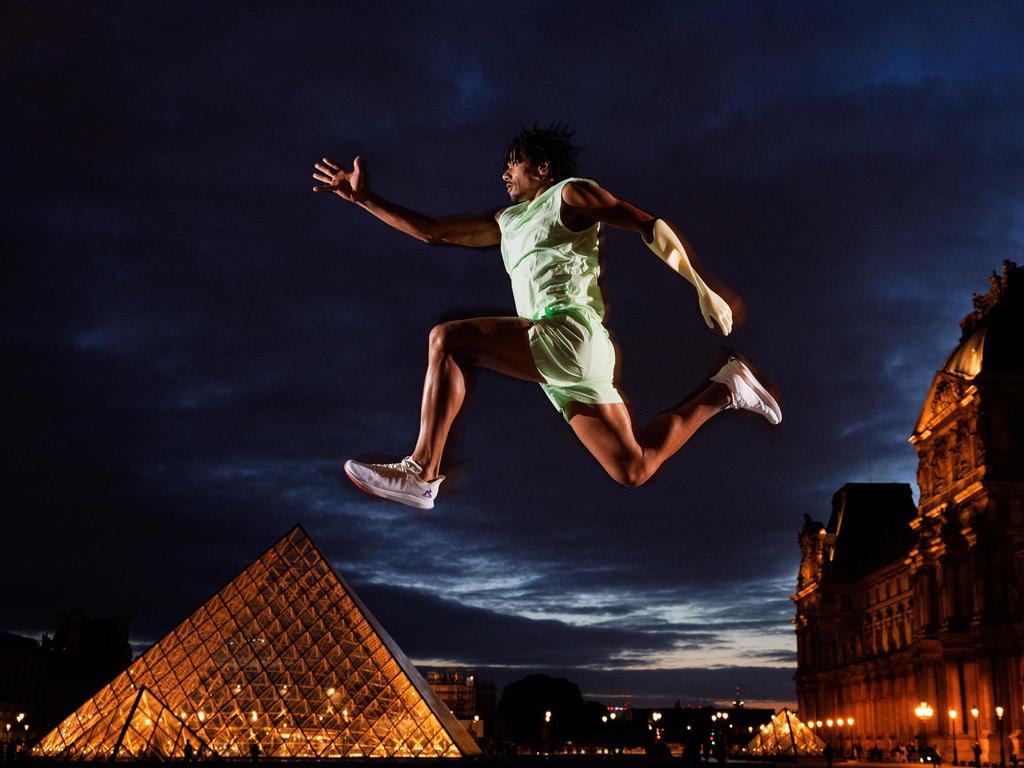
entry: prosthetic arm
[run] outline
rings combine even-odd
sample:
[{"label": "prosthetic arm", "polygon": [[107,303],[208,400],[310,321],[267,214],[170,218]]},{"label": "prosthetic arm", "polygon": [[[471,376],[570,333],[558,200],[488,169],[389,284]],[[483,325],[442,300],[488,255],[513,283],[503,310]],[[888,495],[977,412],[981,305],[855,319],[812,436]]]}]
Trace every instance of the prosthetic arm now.
[{"label": "prosthetic arm", "polygon": [[708,286],[692,266],[684,248],[678,237],[664,220],[658,218],[654,223],[652,240],[646,245],[671,268],[693,285],[697,293],[700,310],[708,327],[714,329],[716,322],[723,335],[731,333],[733,321],[732,311],[728,304]]}]

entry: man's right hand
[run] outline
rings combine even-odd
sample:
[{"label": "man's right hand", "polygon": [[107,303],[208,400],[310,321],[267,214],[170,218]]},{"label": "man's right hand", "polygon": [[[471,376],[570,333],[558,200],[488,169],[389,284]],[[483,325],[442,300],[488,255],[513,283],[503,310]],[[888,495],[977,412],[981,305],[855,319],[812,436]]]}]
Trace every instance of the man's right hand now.
[{"label": "man's right hand", "polygon": [[321,162],[315,164],[316,171],[311,175],[314,179],[324,183],[313,186],[312,191],[317,192],[332,192],[349,201],[359,203],[369,195],[368,174],[362,166],[360,157],[356,156],[353,161],[353,168],[351,172],[344,170],[328,158],[324,157]]}]

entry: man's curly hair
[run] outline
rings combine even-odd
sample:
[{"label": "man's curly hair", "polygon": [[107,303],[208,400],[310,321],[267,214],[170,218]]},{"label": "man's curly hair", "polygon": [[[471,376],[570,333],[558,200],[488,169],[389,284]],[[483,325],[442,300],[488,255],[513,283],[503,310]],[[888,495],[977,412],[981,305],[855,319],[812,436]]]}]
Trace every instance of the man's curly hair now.
[{"label": "man's curly hair", "polygon": [[535,165],[549,163],[552,180],[557,181],[574,176],[576,169],[576,159],[579,149],[570,141],[576,132],[561,124],[556,124],[544,129],[536,126],[531,129],[521,128],[519,132],[506,146],[502,164],[502,173],[510,162],[520,162],[525,158]]}]

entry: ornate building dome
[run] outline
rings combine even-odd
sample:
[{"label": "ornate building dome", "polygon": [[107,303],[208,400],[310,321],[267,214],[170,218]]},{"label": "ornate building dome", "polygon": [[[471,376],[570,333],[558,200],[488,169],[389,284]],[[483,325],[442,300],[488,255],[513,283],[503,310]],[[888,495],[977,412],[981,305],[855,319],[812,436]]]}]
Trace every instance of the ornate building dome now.
[{"label": "ornate building dome", "polygon": [[962,338],[935,376],[914,430],[914,438],[924,437],[966,397],[970,396],[970,384],[980,375],[996,377],[1024,375],[1024,343],[1020,329],[1024,326],[1024,304],[1020,297],[1020,270],[1014,262],[1004,261],[1002,275],[993,274],[989,279],[991,289],[984,295],[975,293],[973,298],[974,310],[961,320]]}]

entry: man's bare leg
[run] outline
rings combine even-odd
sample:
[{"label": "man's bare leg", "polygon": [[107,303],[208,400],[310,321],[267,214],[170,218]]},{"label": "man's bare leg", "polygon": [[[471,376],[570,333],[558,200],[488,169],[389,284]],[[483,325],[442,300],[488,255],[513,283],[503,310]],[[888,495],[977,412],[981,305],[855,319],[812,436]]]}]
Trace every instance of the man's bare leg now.
[{"label": "man's bare leg", "polygon": [[730,401],[730,391],[726,385],[714,381],[693,399],[679,407],[658,415],[645,427],[635,434],[628,409],[621,403],[589,405],[574,403],[570,405],[570,425],[581,441],[613,479],[626,486],[637,486],[647,481],[666,460],[676,453],[706,421],[726,407]]},{"label": "man's bare leg", "polygon": [[[428,483],[436,480],[445,444],[453,422],[464,401],[466,388],[465,371],[470,366],[487,368],[521,380],[542,382],[531,353],[528,334],[533,322],[519,317],[497,317],[463,320],[440,324],[430,334],[427,369],[421,403],[420,433],[411,458],[423,469],[420,479]],[[676,453],[707,420],[730,405],[730,386],[713,381],[698,395],[683,405],[659,415],[639,432],[635,432],[628,410],[623,403],[588,405],[574,403],[570,405],[570,425],[581,441],[615,481],[628,486],[640,485],[652,476],[666,460]]]},{"label": "man's bare leg", "polygon": [[496,317],[463,320],[439,324],[430,332],[428,362],[421,404],[420,432],[412,457],[423,469],[422,479],[431,481],[437,477],[444,447],[452,424],[464,400],[466,388],[465,369],[469,366],[488,368],[515,378],[536,382],[542,381],[534,363],[528,340],[528,332],[533,322],[519,317]]},{"label": "man's bare leg", "polygon": [[[499,317],[456,321],[435,326],[430,335],[428,365],[421,404],[420,434],[412,457],[423,469],[422,479],[430,481],[437,477],[447,436],[465,397],[465,369],[469,366],[484,367],[518,379],[541,383],[529,346],[528,335],[532,322],[521,318]],[[712,383],[696,397],[681,406],[656,417],[638,433],[634,432],[629,412],[623,404],[573,405],[569,422],[576,434],[613,479],[625,485],[640,485],[655,473],[662,463],[679,450],[704,423],[729,404],[729,389],[724,384]]]}]

